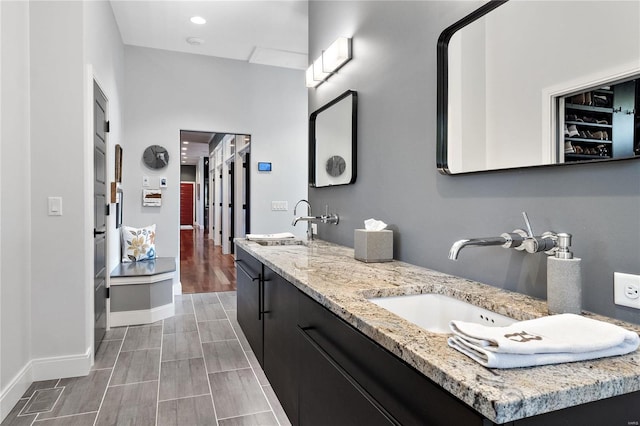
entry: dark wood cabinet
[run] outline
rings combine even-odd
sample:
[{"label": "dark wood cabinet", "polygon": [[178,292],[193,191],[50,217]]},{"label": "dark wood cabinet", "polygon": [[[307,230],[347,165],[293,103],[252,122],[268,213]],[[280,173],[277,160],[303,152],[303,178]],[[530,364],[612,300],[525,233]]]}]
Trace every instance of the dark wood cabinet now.
[{"label": "dark wood cabinet", "polygon": [[[414,369],[307,296],[300,293],[300,327],[304,332],[300,361],[300,424],[321,424],[369,424],[360,422],[352,423],[345,421],[334,423],[335,419],[365,416],[372,419],[371,424],[436,425],[488,425],[479,414]],[[340,370],[355,382],[355,392],[345,383],[346,379]],[[330,361],[321,355],[323,351],[337,366],[330,375]],[[333,388],[342,390],[344,396],[337,395]],[[307,413],[313,413],[313,418],[307,417]],[[358,389],[365,390],[363,395]]]},{"label": "dark wood cabinet", "polygon": [[[489,426],[493,423],[422,374],[299,290],[281,276],[254,258],[241,248],[237,248],[237,278],[238,320],[266,375],[292,424],[297,425],[442,425]],[[635,392],[507,423],[508,426],[591,424],[636,424],[640,417],[639,392]]]},{"label": "dark wood cabinet", "polygon": [[264,360],[263,369],[272,387],[285,411],[290,419],[298,419],[298,377],[297,362],[299,358],[297,343],[298,339],[297,330],[299,292],[296,287],[264,265],[264,281],[263,318],[264,340]]},{"label": "dark wood cabinet", "polygon": [[263,269],[262,263],[260,262],[241,248],[237,247],[236,257],[237,305],[237,319],[253,351],[261,366],[263,365],[263,323],[262,319]]}]

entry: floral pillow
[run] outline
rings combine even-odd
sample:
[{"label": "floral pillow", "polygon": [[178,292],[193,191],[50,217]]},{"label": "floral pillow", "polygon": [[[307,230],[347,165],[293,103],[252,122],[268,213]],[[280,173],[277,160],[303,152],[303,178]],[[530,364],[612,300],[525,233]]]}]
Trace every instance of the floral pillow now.
[{"label": "floral pillow", "polygon": [[156,225],[154,224],[143,228],[136,228],[123,225],[121,233],[122,241],[122,262],[132,262],[150,259],[154,259],[156,257],[155,246],[155,235]]}]

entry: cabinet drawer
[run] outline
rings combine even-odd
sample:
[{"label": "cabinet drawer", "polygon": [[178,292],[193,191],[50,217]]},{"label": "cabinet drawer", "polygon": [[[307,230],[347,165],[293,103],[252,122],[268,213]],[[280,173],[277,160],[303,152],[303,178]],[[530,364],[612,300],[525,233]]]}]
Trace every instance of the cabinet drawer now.
[{"label": "cabinet drawer", "polygon": [[[300,302],[300,327],[363,388],[399,422],[404,425],[484,425],[491,424],[476,412],[427,378],[307,296],[301,293]],[[303,412],[301,399],[301,417]]]},{"label": "cabinet drawer", "polygon": [[397,421],[374,401],[366,390],[362,389],[346,371],[336,364],[335,360],[307,334],[307,330],[299,328],[300,336],[299,357],[299,425],[304,426],[347,425],[365,425],[369,426],[398,425]]}]

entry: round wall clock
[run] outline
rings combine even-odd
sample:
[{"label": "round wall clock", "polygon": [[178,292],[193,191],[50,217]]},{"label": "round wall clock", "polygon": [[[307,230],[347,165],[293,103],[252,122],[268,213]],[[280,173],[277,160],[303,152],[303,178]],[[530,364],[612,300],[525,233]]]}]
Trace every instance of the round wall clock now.
[{"label": "round wall clock", "polygon": [[164,147],[157,145],[149,145],[145,150],[143,154],[143,161],[146,166],[152,169],[161,169],[168,165],[169,161],[169,155],[167,151]]},{"label": "round wall clock", "polygon": [[327,160],[326,165],[326,170],[329,175],[333,177],[337,177],[344,173],[346,167],[346,163],[343,157],[338,155],[334,155]]}]

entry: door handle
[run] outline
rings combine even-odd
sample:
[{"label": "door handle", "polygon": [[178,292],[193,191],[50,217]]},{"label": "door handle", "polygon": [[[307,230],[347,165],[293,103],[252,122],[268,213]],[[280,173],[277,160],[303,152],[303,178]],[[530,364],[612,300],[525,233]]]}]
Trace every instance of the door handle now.
[{"label": "door handle", "polygon": [[94,228],[94,231],[93,232],[95,238],[97,235],[102,235],[106,234],[106,230],[102,231],[99,231]]}]

